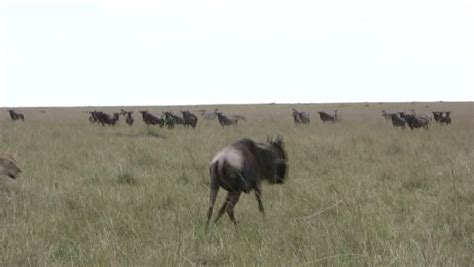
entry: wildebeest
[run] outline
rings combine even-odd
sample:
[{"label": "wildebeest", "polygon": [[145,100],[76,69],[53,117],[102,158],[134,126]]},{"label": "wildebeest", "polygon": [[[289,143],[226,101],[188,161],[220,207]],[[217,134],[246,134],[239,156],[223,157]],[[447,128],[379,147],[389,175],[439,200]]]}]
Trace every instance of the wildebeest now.
[{"label": "wildebeest", "polygon": [[384,110],[382,110],[382,115],[385,119],[390,120],[392,119],[392,114],[398,114],[396,113],[387,112]]},{"label": "wildebeest", "polygon": [[125,120],[128,125],[131,126],[133,125],[134,121],[133,116],[132,118],[133,111],[124,111],[126,118]]},{"label": "wildebeest", "polygon": [[18,167],[17,163],[13,157],[11,156],[7,156],[5,157],[0,157],[0,175],[6,175],[12,179],[16,179],[17,175],[22,172],[20,168]]},{"label": "wildebeest", "polygon": [[164,127],[164,123],[165,123],[164,119],[161,117],[159,118],[153,115],[147,111],[139,111],[142,115],[143,121],[148,125],[158,125],[162,128]]},{"label": "wildebeest", "polygon": [[165,120],[164,118],[166,126],[170,129],[175,127],[174,126],[178,124],[183,125],[184,125],[184,119],[176,115],[171,112],[164,112]]},{"label": "wildebeest", "polygon": [[92,123],[94,123],[98,122],[98,118],[97,116],[98,112],[96,111],[89,111],[90,115],[89,117],[89,121]]},{"label": "wildebeest", "polygon": [[24,121],[24,115],[18,112],[16,112],[12,109],[10,109],[8,110],[11,120],[13,121],[20,120]]},{"label": "wildebeest", "polygon": [[299,112],[295,109],[293,107],[292,111],[293,110],[292,114],[294,121],[295,124],[309,124],[310,122],[310,116],[308,113],[304,112]]},{"label": "wildebeest", "polygon": [[400,128],[405,129],[405,127],[406,121],[397,114],[392,114],[394,113],[390,114],[391,119],[393,127],[402,127]]},{"label": "wildebeest", "polygon": [[441,117],[443,112],[432,112],[435,122],[440,122]]},{"label": "wildebeest", "polygon": [[429,127],[428,128],[429,121],[423,118],[418,116],[415,114],[406,114],[403,112],[398,112],[398,113],[402,119],[403,118],[406,121],[411,130],[413,130],[413,128],[419,128],[424,127],[422,128],[428,129]]},{"label": "wildebeest", "polygon": [[201,110],[201,116],[206,120],[212,120],[216,118],[217,116],[216,112],[217,114],[218,109],[216,109],[212,112],[206,112],[205,110]]},{"label": "wildebeest", "polygon": [[441,113],[440,123],[451,124],[451,120],[450,113],[452,112],[444,112],[445,115],[443,116]]},{"label": "wildebeest", "polygon": [[230,118],[222,114],[222,112],[215,112],[217,116],[219,124],[223,127],[226,126],[233,125],[237,125],[238,121],[238,120]]},{"label": "wildebeest", "polygon": [[435,121],[441,124],[450,124],[451,122],[450,113],[452,112],[432,112],[433,116]]},{"label": "wildebeest", "polygon": [[119,119],[119,117],[120,113],[113,113],[113,115],[110,115],[106,113],[102,112],[97,112],[96,115],[98,121],[103,127],[105,124],[115,126]]},{"label": "wildebeest", "polygon": [[[337,121],[337,116],[333,116],[328,114],[325,112],[317,112],[319,115],[322,122],[323,120],[323,123],[330,122],[334,123],[335,122]],[[336,112],[335,114],[337,114]]]},{"label": "wildebeest", "polygon": [[209,166],[210,174],[210,202],[207,215],[206,231],[211,219],[216,198],[220,187],[224,188],[228,193],[225,201],[219,210],[214,222],[217,222],[225,211],[235,226],[236,222],[234,215],[234,208],[238,201],[242,192],[249,193],[254,190],[260,212],[264,213],[264,207],[262,201],[262,191],[261,187],[263,179],[267,181],[271,184],[283,184],[287,175],[287,156],[282,138],[278,136],[266,142],[255,142],[246,138],[237,141],[231,145],[224,148],[217,153],[211,161]]},{"label": "wildebeest", "polygon": [[182,115],[183,113],[184,126],[186,127],[190,126],[194,129],[196,127],[198,120],[197,116],[191,112],[189,111],[181,111]]}]

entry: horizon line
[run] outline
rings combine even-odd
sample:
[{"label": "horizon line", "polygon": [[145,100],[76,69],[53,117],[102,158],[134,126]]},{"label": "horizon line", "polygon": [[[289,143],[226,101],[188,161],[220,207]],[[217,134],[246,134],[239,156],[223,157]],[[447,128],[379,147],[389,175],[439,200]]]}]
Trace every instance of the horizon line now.
[{"label": "horizon line", "polygon": [[360,102],[362,101],[346,102],[296,102],[270,102],[248,103],[218,103],[196,104],[173,104],[145,105],[141,104],[135,105],[131,105],[127,104],[123,105],[66,105],[62,106],[58,105],[54,105],[22,106],[0,106],[1,109],[16,108],[78,108],[101,107],[151,107],[149,106],[158,107],[168,107],[191,106],[220,106],[224,105],[228,106],[247,105],[300,105],[323,104],[396,104],[407,103],[411,104],[420,103],[467,103],[474,102],[474,100],[466,100],[446,101],[442,100],[432,101],[418,101],[368,101]]}]

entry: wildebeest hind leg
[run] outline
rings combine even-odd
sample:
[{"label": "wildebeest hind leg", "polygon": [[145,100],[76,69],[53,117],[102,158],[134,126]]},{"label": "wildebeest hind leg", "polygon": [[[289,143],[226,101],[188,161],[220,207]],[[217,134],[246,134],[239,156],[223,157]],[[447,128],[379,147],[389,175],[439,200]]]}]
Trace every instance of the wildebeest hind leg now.
[{"label": "wildebeest hind leg", "polygon": [[229,197],[229,201],[227,203],[226,210],[228,215],[230,219],[236,226],[237,222],[234,216],[234,210],[235,206],[240,198],[241,192],[229,192],[228,199]]},{"label": "wildebeest hind leg", "polygon": [[211,186],[210,196],[210,200],[208,212],[207,217],[206,228],[206,232],[208,228],[209,227],[209,223],[212,216],[214,204],[215,204],[219,188],[212,188]]},{"label": "wildebeest hind leg", "polygon": [[219,208],[218,214],[214,222],[214,223],[218,223],[217,222],[222,216],[226,210],[227,205],[230,200],[230,192],[229,192],[223,204],[220,209]]}]

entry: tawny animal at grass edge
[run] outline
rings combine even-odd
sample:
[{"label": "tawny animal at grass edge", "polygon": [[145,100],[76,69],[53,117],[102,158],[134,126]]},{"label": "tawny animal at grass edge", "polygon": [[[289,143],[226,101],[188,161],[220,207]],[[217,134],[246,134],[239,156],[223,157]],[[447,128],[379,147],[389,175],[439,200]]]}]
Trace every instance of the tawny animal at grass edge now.
[{"label": "tawny animal at grass edge", "polygon": [[18,167],[17,163],[13,157],[11,156],[3,156],[5,157],[0,157],[0,176],[5,175],[13,179],[16,179],[17,175],[22,172],[20,168]]},{"label": "tawny animal at grass edge", "polygon": [[287,162],[287,156],[282,138],[278,136],[263,142],[255,142],[246,138],[240,140],[224,148],[217,153],[212,160],[209,167],[210,173],[210,202],[207,215],[206,232],[208,229],[217,195],[220,187],[224,188],[228,193],[225,201],[219,210],[215,221],[216,223],[226,211],[233,224],[237,224],[234,215],[234,208],[238,201],[242,192],[248,193],[254,191],[258,204],[259,211],[264,214],[261,185],[263,180],[267,181],[271,184],[283,184],[286,178],[288,169]]}]

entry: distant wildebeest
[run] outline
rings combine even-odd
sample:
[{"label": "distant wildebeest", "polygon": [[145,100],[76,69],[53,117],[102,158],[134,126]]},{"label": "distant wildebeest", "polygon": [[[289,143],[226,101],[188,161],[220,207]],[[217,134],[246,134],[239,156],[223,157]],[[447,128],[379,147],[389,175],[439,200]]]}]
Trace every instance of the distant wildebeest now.
[{"label": "distant wildebeest", "polygon": [[384,110],[382,110],[382,115],[385,119],[390,120],[392,119],[392,114],[398,114],[396,113],[387,112]]},{"label": "distant wildebeest", "polygon": [[399,112],[400,117],[404,119],[407,123],[411,130],[413,130],[413,128],[419,128],[424,127],[422,128],[428,129],[429,127],[428,128],[429,121],[423,118],[418,116],[415,114],[407,114],[403,112]]},{"label": "distant wildebeest", "polygon": [[450,124],[451,122],[450,113],[452,112],[432,112],[433,116],[435,121],[441,124]]},{"label": "distant wildebeest", "polygon": [[125,120],[128,125],[131,126],[133,125],[134,121],[133,116],[132,118],[133,111],[124,111],[126,118]]},{"label": "distant wildebeest", "polygon": [[143,121],[148,125],[159,125],[162,129],[164,126],[165,121],[164,120],[161,116],[160,118],[153,115],[147,111],[139,111],[142,115]]},{"label": "distant wildebeest", "polygon": [[17,163],[13,157],[11,156],[8,156],[4,157],[0,157],[0,175],[6,175],[11,178],[14,179],[16,178],[18,174],[22,172],[20,168],[18,167]]},{"label": "distant wildebeest", "polygon": [[393,127],[401,127],[402,129],[406,129],[405,128],[406,121],[397,114],[391,113],[393,114],[390,114],[391,119]]},{"label": "distant wildebeest", "polygon": [[8,110],[11,120],[16,121],[16,120],[20,120],[24,121],[24,115],[22,113],[16,112],[12,109],[10,109]]},{"label": "distant wildebeest", "polygon": [[169,129],[174,128],[175,125],[184,125],[184,119],[176,115],[171,112],[165,112],[163,113],[165,117],[164,119],[166,125]]},{"label": "distant wildebeest", "polygon": [[442,118],[442,113],[444,112],[432,112],[435,122],[440,122],[441,116]]},{"label": "distant wildebeest", "polygon": [[213,110],[215,111],[209,112],[204,111],[206,110],[201,110],[201,116],[206,120],[214,120],[217,116],[216,111],[217,113],[218,109]]},{"label": "distant wildebeest", "polygon": [[89,122],[93,123],[97,122],[97,118],[95,113],[97,112],[95,111],[89,111],[90,116],[89,117]]},{"label": "distant wildebeest", "polygon": [[237,222],[234,216],[234,208],[238,201],[242,192],[249,193],[254,190],[258,205],[259,211],[264,214],[264,207],[262,201],[262,191],[261,187],[263,179],[267,181],[271,184],[283,184],[287,175],[287,156],[282,138],[278,136],[266,142],[255,142],[246,138],[240,140],[224,148],[217,153],[211,161],[209,166],[210,174],[210,202],[207,215],[206,231],[211,219],[216,198],[220,187],[224,188],[228,193],[225,201],[219,210],[214,222],[217,222],[223,214],[226,211],[234,226]]},{"label": "distant wildebeest", "polygon": [[198,120],[197,116],[191,112],[189,111],[181,111],[182,115],[183,113],[184,126],[186,127],[190,126],[194,129],[196,127]]},{"label": "distant wildebeest", "polygon": [[217,116],[219,124],[223,127],[226,126],[233,125],[237,125],[238,121],[238,120],[230,118],[222,114],[222,112],[215,112]]},{"label": "distant wildebeest", "polygon": [[[335,122],[337,121],[337,116],[335,115],[334,116],[330,115],[325,112],[317,112],[319,115],[322,122],[323,120],[323,123],[330,122],[334,123]],[[338,113],[334,113],[336,114]]]},{"label": "distant wildebeest", "polygon": [[292,110],[293,110],[292,114],[294,121],[295,124],[309,124],[310,122],[310,116],[308,113],[304,112],[300,112],[293,108]]},{"label": "distant wildebeest", "polygon": [[99,112],[96,114],[98,122],[103,126],[107,124],[108,125],[110,125],[115,126],[119,119],[119,117],[120,113],[113,113],[113,115],[110,115],[106,113],[102,112]]},{"label": "distant wildebeest", "polygon": [[444,112],[445,115],[443,116],[441,113],[440,123],[443,124],[441,123],[447,124],[451,124],[451,120],[450,113],[452,112]]}]

